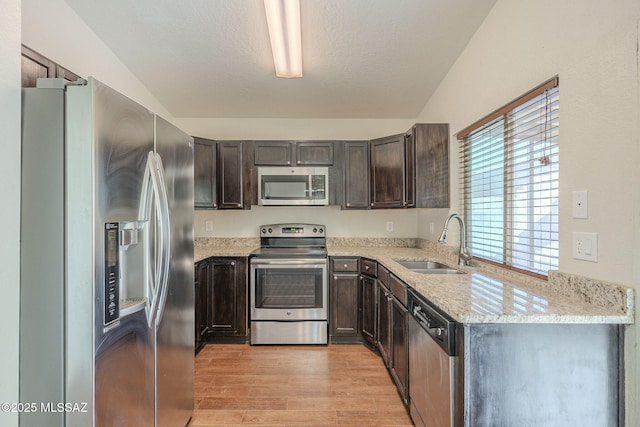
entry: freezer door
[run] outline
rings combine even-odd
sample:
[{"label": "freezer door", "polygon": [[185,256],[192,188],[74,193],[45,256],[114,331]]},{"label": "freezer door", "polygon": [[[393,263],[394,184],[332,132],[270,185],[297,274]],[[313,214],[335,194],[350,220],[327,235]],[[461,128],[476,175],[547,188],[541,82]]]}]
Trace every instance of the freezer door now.
[{"label": "freezer door", "polygon": [[161,296],[156,321],[156,426],[185,426],[193,413],[194,402],[194,295],[193,242],[193,209],[194,199],[193,176],[193,139],[162,118],[156,116],[156,151],[163,168],[170,220],[170,258],[168,274],[168,285]]},{"label": "freezer door", "polygon": [[[67,203],[65,227],[67,245],[66,334],[66,402],[89,402],[90,413],[66,413],[67,426],[96,426],[111,425],[116,412],[124,411],[133,419],[142,421],[136,425],[153,425],[153,371],[153,330],[148,328],[146,321],[140,323],[141,311],[114,320],[105,314],[106,277],[105,254],[105,224],[137,221],[147,157],[154,144],[154,115],[150,111],[90,77],[87,86],[67,87],[66,132],[66,197]],[[127,296],[142,296],[145,285],[143,268],[130,261],[127,270]],[[123,409],[121,399],[127,396],[136,402],[135,408]]]}]

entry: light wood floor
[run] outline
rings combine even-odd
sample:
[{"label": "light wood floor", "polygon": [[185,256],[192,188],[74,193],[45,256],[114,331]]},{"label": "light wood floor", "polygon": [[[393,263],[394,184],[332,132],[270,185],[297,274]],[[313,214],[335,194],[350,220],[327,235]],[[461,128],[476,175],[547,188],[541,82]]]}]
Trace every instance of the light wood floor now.
[{"label": "light wood floor", "polygon": [[195,410],[190,426],[325,426],[329,425],[350,426],[414,426],[380,357],[361,345],[297,346],[251,346],[247,344],[209,344],[197,355],[195,363]]}]

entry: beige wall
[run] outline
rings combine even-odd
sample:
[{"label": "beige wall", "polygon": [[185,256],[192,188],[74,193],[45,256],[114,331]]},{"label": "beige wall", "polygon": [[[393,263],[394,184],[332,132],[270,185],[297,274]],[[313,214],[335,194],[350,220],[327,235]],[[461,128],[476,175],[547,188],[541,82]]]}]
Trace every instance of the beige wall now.
[{"label": "beige wall", "polygon": [[[315,207],[271,207],[253,206],[250,210],[204,211],[196,211],[194,229],[195,237],[258,237],[258,226],[265,224],[297,222],[327,225],[327,237],[376,237],[399,238],[414,238],[417,230],[417,210],[382,210],[370,211],[340,210],[339,206]],[[214,231],[206,232],[206,221],[210,221]],[[393,222],[393,232],[386,231],[387,222]]]},{"label": "beige wall", "polygon": [[[21,96],[20,91],[21,82],[20,73],[20,0],[3,0],[0,4],[0,83],[0,142],[2,154],[0,158],[0,170],[2,174],[0,181],[0,198],[2,205],[0,212],[0,221],[3,225],[3,241],[0,247],[0,269],[3,278],[0,283],[2,307],[0,311],[0,342],[2,346],[0,353],[0,402],[18,402],[19,313],[20,211],[20,154],[21,150],[20,133]],[[0,412],[0,426],[18,426],[17,414]]]},{"label": "beige wall", "polygon": [[[596,0],[559,2],[552,0],[533,1],[499,0],[419,116],[418,121],[450,122],[452,132],[456,132],[558,73],[560,83],[560,270],[635,287],[640,291],[640,126],[640,105],[638,59],[638,26],[640,18],[640,1],[625,0],[612,3]],[[638,395],[640,369],[636,351],[637,327],[627,331],[627,425],[638,425],[640,402]],[[598,232],[598,263],[572,259],[572,235],[574,231]],[[589,219],[572,219],[570,204],[574,190],[589,190]],[[443,220],[440,211],[421,211],[418,220],[419,236],[433,240],[437,238],[427,232],[430,222]],[[457,140],[451,135],[453,212],[458,210]]]},{"label": "beige wall", "polygon": [[364,140],[391,135],[407,131],[415,122],[413,119],[289,119],[231,118],[206,119],[190,118],[180,118],[175,120],[179,127],[192,135],[219,140],[230,139],[313,139],[346,140]]}]

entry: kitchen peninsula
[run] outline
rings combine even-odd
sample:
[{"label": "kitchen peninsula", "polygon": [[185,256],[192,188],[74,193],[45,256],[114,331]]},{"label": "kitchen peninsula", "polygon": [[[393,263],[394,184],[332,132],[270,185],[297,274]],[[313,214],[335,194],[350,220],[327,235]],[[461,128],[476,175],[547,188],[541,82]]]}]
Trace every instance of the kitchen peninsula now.
[{"label": "kitchen peninsula", "polygon": [[[328,253],[331,260],[356,259],[376,263],[379,272],[384,271],[418,293],[458,323],[456,349],[458,355],[455,398],[458,416],[464,417],[465,423],[486,425],[489,421],[499,419],[508,424],[514,421],[560,425],[569,420],[597,420],[598,425],[616,424],[623,415],[618,403],[622,400],[622,325],[633,323],[633,289],[551,271],[548,281],[542,280],[474,261],[471,267],[456,267],[457,256],[449,247],[421,239],[356,239],[328,238]],[[260,245],[257,239],[196,239],[196,262],[211,257],[246,257]],[[427,259],[441,262],[460,270],[461,274],[425,274],[413,272],[399,264],[398,260],[423,260]],[[387,364],[407,405],[406,383],[401,372],[397,373]],[[351,307],[362,326],[363,303],[361,283],[356,281],[360,307]],[[385,346],[380,344],[376,330],[367,344],[384,356]],[[356,341],[368,342],[360,327]],[[329,302],[334,312],[342,300]],[[331,343],[340,342],[331,336]]]}]

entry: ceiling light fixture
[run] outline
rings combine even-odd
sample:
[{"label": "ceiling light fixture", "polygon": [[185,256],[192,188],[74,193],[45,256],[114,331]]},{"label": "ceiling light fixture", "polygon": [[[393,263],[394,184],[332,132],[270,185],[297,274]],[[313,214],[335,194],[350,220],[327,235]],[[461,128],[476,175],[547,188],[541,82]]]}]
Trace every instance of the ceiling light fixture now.
[{"label": "ceiling light fixture", "polygon": [[265,9],[275,67],[276,76],[284,78],[303,78],[302,65],[301,38],[300,15],[300,5],[299,0],[264,0]]}]

